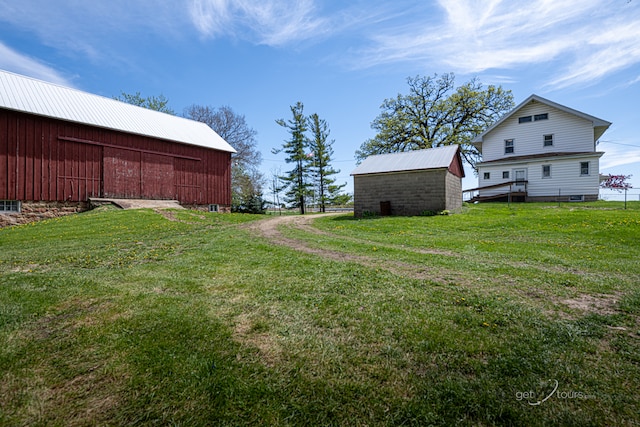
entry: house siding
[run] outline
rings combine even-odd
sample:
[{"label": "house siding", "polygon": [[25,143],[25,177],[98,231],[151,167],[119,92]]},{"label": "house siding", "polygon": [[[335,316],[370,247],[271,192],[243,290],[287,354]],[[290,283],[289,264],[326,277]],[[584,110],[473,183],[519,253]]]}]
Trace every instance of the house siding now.
[{"label": "house siding", "polygon": [[381,215],[381,202],[390,202],[391,215],[419,215],[426,211],[456,210],[462,207],[461,188],[461,178],[444,169],[394,173],[388,173],[361,175],[354,176],[354,215],[360,217],[367,213]]},{"label": "house siding", "polygon": [[[565,198],[571,195],[581,195],[590,200],[597,199],[599,192],[599,154],[594,154],[561,159],[538,159],[527,162],[512,164],[481,166],[478,169],[481,187],[494,185],[514,180],[514,170],[524,168],[527,172],[527,190],[528,200],[534,200],[547,197],[560,197]],[[510,189],[506,187],[481,190],[480,196],[491,196],[505,193]],[[580,162],[590,162],[590,174],[583,177],[580,173]],[[551,176],[547,178],[542,177],[543,165],[551,165]],[[503,171],[509,171],[509,179],[502,179]],[[491,175],[489,180],[482,179],[487,171]]]},{"label": "house siding", "polygon": [[[485,162],[518,156],[560,152],[578,152],[595,151],[593,122],[539,102],[532,102],[523,107],[510,117],[503,123],[485,136],[482,145],[482,155]],[[523,123],[518,122],[519,117],[532,116],[548,112],[548,119]],[[504,154],[505,139],[514,139],[514,152],[510,154]],[[553,134],[553,146],[543,147],[543,136],[547,134]]]}]

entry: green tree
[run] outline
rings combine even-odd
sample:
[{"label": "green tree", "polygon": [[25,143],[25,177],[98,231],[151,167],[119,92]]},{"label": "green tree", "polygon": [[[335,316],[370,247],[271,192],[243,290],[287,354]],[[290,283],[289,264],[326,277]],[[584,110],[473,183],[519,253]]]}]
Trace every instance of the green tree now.
[{"label": "green tree", "polygon": [[454,144],[459,144],[464,159],[473,167],[480,158],[480,153],[471,143],[472,138],[483,131],[505,113],[514,107],[513,97],[510,91],[491,85],[484,88],[478,79],[474,78],[456,89],[454,85],[454,73],[426,77],[417,76],[408,78],[409,95],[398,94],[396,98],[386,99],[380,107],[382,111],[370,125],[378,134],[373,138],[364,142],[356,152],[356,159],[362,160],[370,155],[408,151]]},{"label": "green tree", "polygon": [[261,182],[261,178],[257,178],[253,176],[258,171],[249,171],[242,169],[239,165],[235,165],[232,169],[234,177],[232,181],[232,204],[231,208],[232,212],[259,214],[264,214],[266,211],[266,202],[263,197],[262,190],[254,185],[258,182]]},{"label": "green tree", "polygon": [[136,92],[135,94],[129,94],[121,91],[121,95],[113,98],[116,100],[149,109],[154,110],[173,115],[175,115],[175,113],[172,109],[168,107],[169,101],[164,95],[144,97],[141,96],[140,92]]},{"label": "green tree", "polygon": [[318,114],[312,114],[309,118],[309,125],[312,136],[310,140],[309,146],[312,156],[312,169],[315,180],[318,193],[318,201],[321,213],[326,211],[326,204],[333,204],[335,198],[339,195],[340,191],[347,184],[335,185],[336,179],[330,177],[339,173],[341,171],[333,169],[331,162],[333,154],[332,144],[336,141],[328,139],[330,132],[327,124],[325,120],[319,118]]},{"label": "green tree", "polygon": [[[232,155],[232,211],[252,213],[264,213],[264,201],[262,197],[262,188],[264,184],[264,176],[259,171],[259,166],[262,160],[261,153],[256,149],[257,142],[256,138],[257,132],[246,123],[245,116],[235,113],[230,106],[224,106],[217,108],[193,104],[184,110],[184,117],[204,123],[210,127],[236,150]],[[253,206],[252,210],[246,207]]]},{"label": "green tree", "polygon": [[297,102],[296,105],[290,107],[293,118],[288,120],[280,119],[276,120],[277,124],[287,129],[290,135],[290,139],[284,142],[281,149],[273,151],[276,153],[283,151],[287,154],[286,162],[294,165],[293,169],[287,172],[285,176],[281,177],[286,187],[286,191],[287,201],[295,207],[300,209],[300,214],[305,214],[305,198],[309,192],[310,186],[308,181],[309,169],[309,157],[306,151],[309,146],[309,141],[306,135],[308,128],[308,122],[303,112],[304,107],[301,102]]}]

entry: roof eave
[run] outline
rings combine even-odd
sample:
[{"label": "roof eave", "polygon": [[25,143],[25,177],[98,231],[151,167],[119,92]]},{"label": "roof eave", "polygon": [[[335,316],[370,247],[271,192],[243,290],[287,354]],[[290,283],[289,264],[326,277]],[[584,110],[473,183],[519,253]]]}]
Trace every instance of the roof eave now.
[{"label": "roof eave", "polygon": [[533,161],[562,159],[584,157],[601,157],[606,153],[602,152],[583,152],[579,153],[565,153],[559,154],[555,156],[534,156],[523,158],[511,158],[503,159],[496,161],[482,162],[476,163],[476,167],[488,165],[492,166],[496,165],[513,164],[529,163]]},{"label": "roof eave", "polygon": [[394,174],[411,173],[429,171],[435,171],[448,170],[449,168],[448,166],[446,167],[431,168],[413,169],[400,170],[390,171],[371,172],[361,173],[351,173],[350,176],[354,176],[377,175],[385,175]]}]

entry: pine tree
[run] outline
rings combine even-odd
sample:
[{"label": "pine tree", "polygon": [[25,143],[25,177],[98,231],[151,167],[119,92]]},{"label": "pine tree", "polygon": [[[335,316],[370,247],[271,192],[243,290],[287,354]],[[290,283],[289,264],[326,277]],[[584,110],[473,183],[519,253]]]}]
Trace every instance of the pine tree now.
[{"label": "pine tree", "polygon": [[332,168],[331,163],[333,152],[332,144],[336,141],[328,139],[330,132],[327,124],[325,120],[319,118],[318,114],[312,114],[309,118],[310,130],[312,134],[309,146],[311,150],[312,158],[312,168],[318,192],[318,201],[321,212],[325,212],[326,204],[331,203],[338,196],[340,191],[346,184],[339,185],[335,185],[336,179],[330,177],[341,172]]},{"label": "pine tree", "polygon": [[285,194],[288,198],[287,201],[295,207],[299,208],[301,214],[305,214],[305,198],[309,191],[310,186],[309,182],[309,157],[306,152],[309,145],[309,141],[306,135],[308,128],[308,122],[303,113],[303,103],[297,102],[295,106],[290,107],[293,117],[292,119],[286,120],[282,119],[276,120],[277,124],[286,128],[290,134],[291,138],[283,143],[282,149],[275,152],[283,151],[288,155],[285,162],[294,164],[294,168],[281,178],[287,186],[287,190]]}]

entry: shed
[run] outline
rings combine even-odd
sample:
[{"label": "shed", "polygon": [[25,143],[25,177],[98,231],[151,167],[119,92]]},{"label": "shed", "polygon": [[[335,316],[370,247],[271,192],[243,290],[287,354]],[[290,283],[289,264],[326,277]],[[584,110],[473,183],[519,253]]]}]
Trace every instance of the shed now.
[{"label": "shed", "polygon": [[426,211],[459,210],[462,205],[462,178],[464,174],[459,145],[452,145],[440,147],[406,152],[376,155],[366,158],[351,174],[354,178],[354,215],[360,217],[368,213],[380,215],[420,215]]},{"label": "shed", "polygon": [[37,204],[49,206],[82,204],[93,198],[172,199],[186,205],[201,207],[217,204],[223,211],[231,205],[231,154],[236,151],[206,124],[124,103],[119,101],[0,70],[0,212],[20,210],[23,205]]}]

